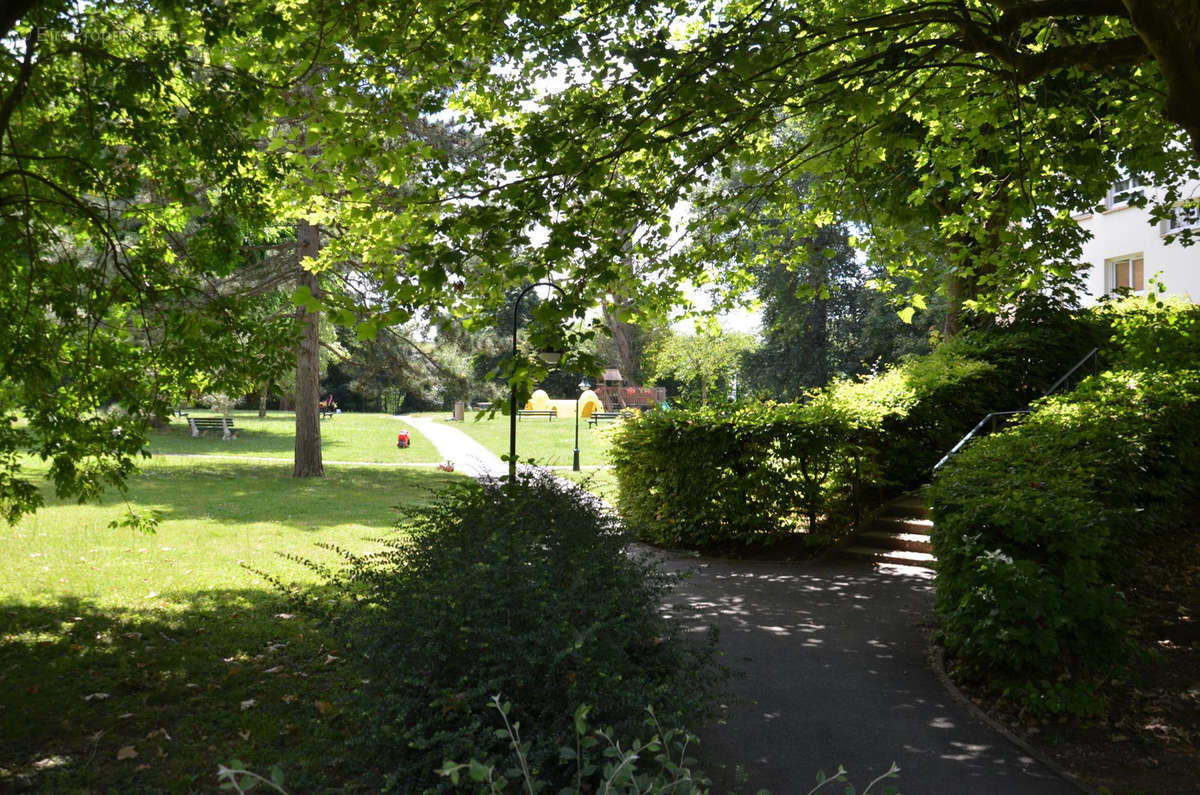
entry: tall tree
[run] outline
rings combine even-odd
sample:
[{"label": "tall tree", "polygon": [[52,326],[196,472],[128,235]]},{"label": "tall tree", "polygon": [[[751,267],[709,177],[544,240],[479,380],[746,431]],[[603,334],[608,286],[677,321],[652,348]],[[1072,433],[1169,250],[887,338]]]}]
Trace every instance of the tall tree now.
[{"label": "tall tree", "polygon": [[649,383],[670,379],[683,385],[684,397],[706,404],[718,389],[731,390],[739,373],[743,357],[756,348],[756,342],[751,335],[739,332],[724,332],[713,326],[701,329],[695,334],[670,334],[658,339],[649,354]]},{"label": "tall tree", "polygon": [[0,280],[0,366],[6,385],[0,411],[0,507],[9,519],[39,504],[40,494],[22,470],[18,451],[30,450],[50,461],[50,472],[60,495],[87,498],[123,481],[144,449],[146,423],[167,413],[182,395],[202,390],[244,391],[264,359],[245,353],[279,344],[276,325],[250,322],[253,297],[222,286],[244,260],[240,246],[268,221],[264,175],[248,168],[254,149],[242,126],[254,117],[255,87],[204,60],[197,51],[215,30],[200,16],[173,6],[155,11],[135,4],[80,5],[66,2],[32,4],[11,26],[0,45]]}]

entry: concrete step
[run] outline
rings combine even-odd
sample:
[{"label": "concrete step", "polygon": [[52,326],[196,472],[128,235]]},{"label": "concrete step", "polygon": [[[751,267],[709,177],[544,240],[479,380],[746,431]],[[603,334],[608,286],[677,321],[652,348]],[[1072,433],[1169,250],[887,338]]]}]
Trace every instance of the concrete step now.
[{"label": "concrete step", "polygon": [[888,563],[932,569],[936,568],[936,560],[932,554],[914,551],[881,549],[862,546],[843,547],[842,552],[849,555],[868,558],[879,563]]},{"label": "concrete step", "polygon": [[923,497],[912,495],[906,495],[889,501],[882,507],[880,515],[910,517],[928,520],[930,512],[928,506]]},{"label": "concrete step", "polygon": [[855,534],[855,540],[860,546],[888,550],[902,550],[932,554],[932,548],[928,532],[924,533],[913,533],[876,530],[872,529]]},{"label": "concrete step", "polygon": [[871,520],[866,529],[871,531],[918,534],[928,536],[933,528],[933,521],[926,518],[921,518],[894,516],[876,516]]}]

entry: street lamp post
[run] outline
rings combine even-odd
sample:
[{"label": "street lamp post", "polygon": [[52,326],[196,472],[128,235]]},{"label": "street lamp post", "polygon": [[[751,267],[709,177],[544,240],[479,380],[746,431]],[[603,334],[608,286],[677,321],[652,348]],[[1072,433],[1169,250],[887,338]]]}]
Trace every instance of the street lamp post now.
[{"label": "street lamp post", "polygon": [[[515,482],[516,476],[516,444],[517,412],[515,384],[510,384],[510,437],[509,460],[509,482]],[[544,281],[532,284],[524,288],[518,296],[514,304],[512,344],[512,359],[515,372],[517,353],[517,330],[519,319],[519,306],[525,295],[538,286],[547,286],[555,288],[566,300],[567,296],[562,288],[552,282]],[[539,354],[540,358],[551,364],[557,363],[559,355],[555,356]]]},{"label": "street lamp post", "polygon": [[578,385],[579,393],[577,397],[575,409],[575,443],[573,461],[573,471],[580,472],[579,431],[580,407],[580,401],[584,392],[591,388],[591,384],[584,377]]}]

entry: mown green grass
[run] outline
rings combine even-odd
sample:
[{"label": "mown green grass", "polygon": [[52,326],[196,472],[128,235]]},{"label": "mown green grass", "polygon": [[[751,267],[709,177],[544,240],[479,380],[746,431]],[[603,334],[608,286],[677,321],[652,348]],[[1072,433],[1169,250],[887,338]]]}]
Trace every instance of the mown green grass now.
[{"label": "mown green grass", "polygon": [[[152,434],[150,442],[151,454],[206,454],[291,459],[294,453],[295,421],[293,412],[269,412],[265,418],[259,418],[256,411],[236,411],[233,416],[238,439],[223,441],[219,432],[192,438],[186,418],[174,418],[167,429]],[[408,427],[388,414],[372,413],[343,413],[321,421],[323,458],[328,462],[402,463],[428,463],[432,466],[439,460],[435,449],[422,437],[414,434],[410,448],[400,450],[396,446],[397,433]],[[195,411],[194,416],[219,416],[207,412]]]},{"label": "mown green grass", "polygon": [[354,695],[360,679],[354,656],[336,647],[321,626],[295,610],[264,576],[241,566],[242,562],[284,581],[312,585],[320,578],[282,553],[333,562],[335,555],[314,545],[319,542],[362,551],[391,528],[400,511],[426,499],[430,489],[458,476],[422,469],[327,465],[326,479],[292,480],[289,462],[272,463],[155,458],[130,482],[129,507],[161,516],[157,532],[150,536],[108,526],[126,510],[119,497],[99,506],[64,504],[47,495],[47,507],[13,526],[0,527],[5,578],[0,579],[0,737],[0,791],[77,792],[188,792],[214,790],[216,765],[237,758],[260,770],[280,762],[295,793],[353,789],[360,778],[351,740],[358,732]]},{"label": "mown green grass", "polygon": [[[395,448],[396,433],[406,425],[385,414],[343,414],[321,422],[326,478],[299,480],[290,477],[295,418],[289,413],[236,412],[238,439],[224,442],[218,435],[193,439],[182,419],[150,437],[152,454],[124,497],[114,492],[99,506],[58,501],[46,490],[47,507],[11,526],[0,526],[0,563],[0,731],[0,791],[151,793],[214,790],[216,765],[236,758],[261,771],[281,763],[292,792],[355,791],[379,784],[364,776],[354,740],[361,732],[355,698],[362,677],[356,658],[310,617],[298,612],[270,579],[313,587],[321,578],[288,555],[334,564],[337,556],[317,543],[364,551],[392,528],[399,513],[426,499],[431,489],[461,475],[438,473],[436,450],[417,432],[407,450]],[[570,465],[574,423],[522,420],[518,429],[518,453],[547,464]],[[508,451],[507,418],[474,423],[470,417],[459,427],[500,455]],[[158,517],[157,532],[149,536],[108,525],[131,509]],[[606,432],[580,426],[583,465],[602,463]],[[600,492],[613,487],[611,472],[580,472]]]}]

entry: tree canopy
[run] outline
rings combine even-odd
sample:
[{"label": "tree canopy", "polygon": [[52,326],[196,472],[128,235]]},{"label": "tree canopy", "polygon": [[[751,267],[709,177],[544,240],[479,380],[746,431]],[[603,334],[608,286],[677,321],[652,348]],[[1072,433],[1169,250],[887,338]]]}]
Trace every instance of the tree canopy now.
[{"label": "tree canopy", "polygon": [[[840,220],[852,224],[862,247],[918,293],[945,292],[954,318],[990,308],[1070,274],[1081,237],[1070,210],[1094,204],[1117,175],[1134,172],[1167,187],[1167,205],[1200,158],[1200,10],[1188,0],[731,0],[608,3],[439,0],[345,4],[329,0],[216,2],[23,0],[5,5],[0,50],[0,332],[0,489],[9,518],[36,504],[37,490],[20,472],[20,450],[48,457],[60,493],[86,497],[121,481],[144,446],[143,424],[192,389],[245,391],[288,363],[262,352],[292,350],[298,324],[257,304],[269,288],[246,279],[257,246],[283,240],[293,273],[307,282],[294,295],[305,321],[319,309],[363,339],[413,320],[429,305],[459,316],[490,317],[514,285],[552,279],[564,289],[538,307],[531,336],[557,342],[593,306],[606,306],[620,323],[658,314],[684,299],[684,285],[711,282],[711,258],[686,241],[745,225],[741,209],[767,205],[800,237]],[[717,193],[726,221],[707,211],[696,187],[736,172],[740,189]],[[336,269],[371,289],[319,291],[312,273]],[[697,202],[693,228],[681,237],[677,209],[688,198]],[[788,186],[801,174],[815,177],[802,202]],[[531,364],[511,367],[511,384],[529,383]]]}]

